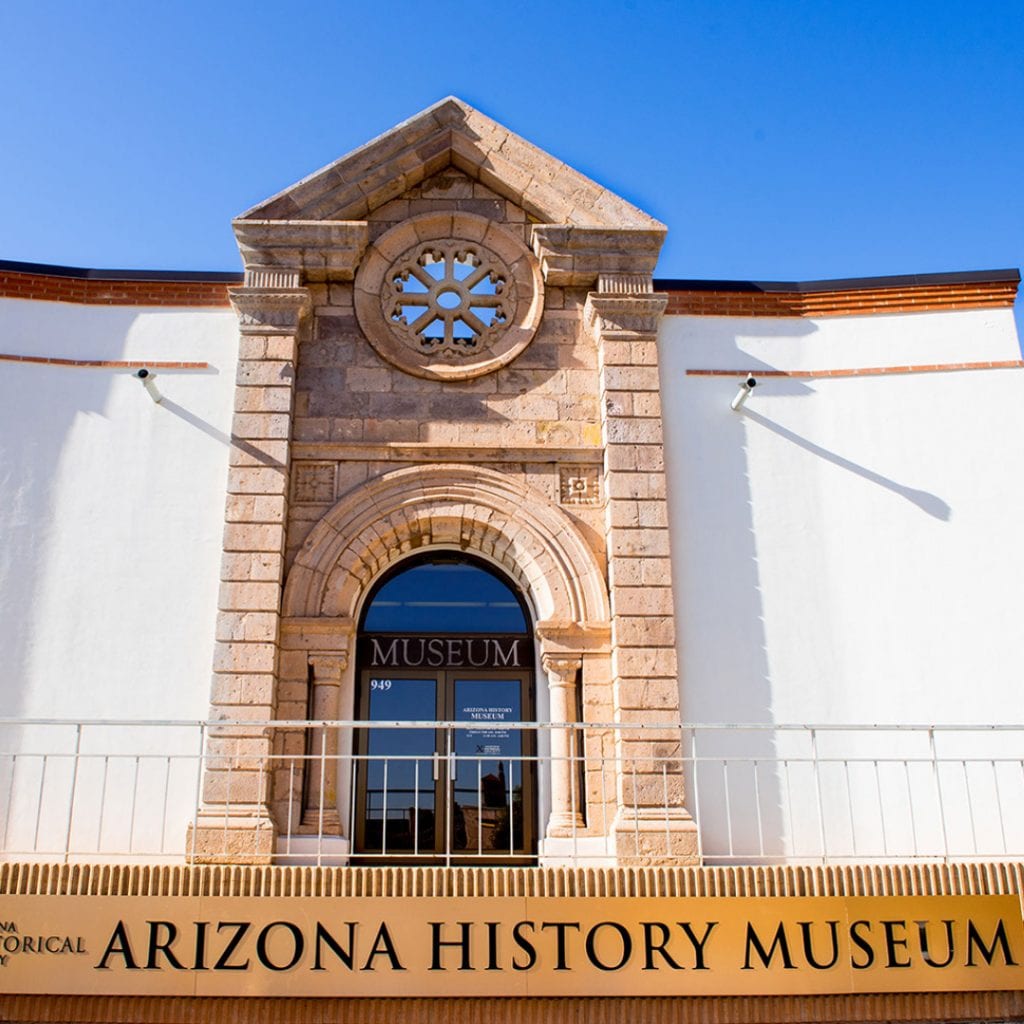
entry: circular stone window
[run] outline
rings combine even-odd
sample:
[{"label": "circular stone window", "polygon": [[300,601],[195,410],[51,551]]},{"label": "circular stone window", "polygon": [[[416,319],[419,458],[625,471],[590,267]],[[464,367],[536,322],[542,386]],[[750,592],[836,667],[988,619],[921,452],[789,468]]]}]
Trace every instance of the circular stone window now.
[{"label": "circular stone window", "polygon": [[530,342],[538,326],[543,306],[542,282],[538,262],[523,243],[494,223],[472,214],[446,213],[416,217],[390,230],[368,248],[356,277],[355,310],[367,338],[382,357],[404,371],[425,378],[455,380],[473,378],[510,363]]}]

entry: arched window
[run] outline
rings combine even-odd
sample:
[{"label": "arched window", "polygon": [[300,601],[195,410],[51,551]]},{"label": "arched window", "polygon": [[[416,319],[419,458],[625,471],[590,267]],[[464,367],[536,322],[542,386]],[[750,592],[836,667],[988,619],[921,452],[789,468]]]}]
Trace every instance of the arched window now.
[{"label": "arched window", "polygon": [[357,642],[357,717],[369,724],[358,732],[356,746],[355,857],[368,860],[530,862],[536,851],[536,803],[535,732],[517,726],[535,719],[534,651],[528,609],[515,586],[486,562],[455,554],[437,553],[405,561],[376,583],[364,606]]}]

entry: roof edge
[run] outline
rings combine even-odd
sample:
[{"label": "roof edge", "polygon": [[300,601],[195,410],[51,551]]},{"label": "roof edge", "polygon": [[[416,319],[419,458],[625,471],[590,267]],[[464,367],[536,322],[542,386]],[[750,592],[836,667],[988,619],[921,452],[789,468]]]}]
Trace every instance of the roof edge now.
[{"label": "roof edge", "polygon": [[[994,283],[1019,284],[1022,274],[1015,268],[999,268],[987,270],[798,281],[769,281],[657,278],[653,281],[655,290],[669,292],[713,292],[779,294],[807,294]],[[242,271],[206,271],[86,268],[61,265],[0,259],[0,272],[81,280],[113,281],[192,282],[239,284],[244,280]]]},{"label": "roof edge", "polygon": [[871,290],[883,288],[906,288],[996,282],[1019,283],[1021,279],[1020,270],[1013,268],[940,273],[847,278],[801,281],[766,281],[654,278],[654,288],[660,291],[701,291],[763,293],[808,293]]},{"label": "roof edge", "polygon": [[83,280],[126,281],[165,281],[229,283],[240,283],[244,279],[241,271],[224,272],[208,271],[147,270],[100,269],[7,260],[0,259],[0,272],[16,273]]}]

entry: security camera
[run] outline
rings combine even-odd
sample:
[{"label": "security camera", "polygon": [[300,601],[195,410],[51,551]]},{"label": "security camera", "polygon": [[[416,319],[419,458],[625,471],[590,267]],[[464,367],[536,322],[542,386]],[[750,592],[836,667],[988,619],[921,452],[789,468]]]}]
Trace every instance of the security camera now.
[{"label": "security camera", "polygon": [[153,373],[145,367],[141,367],[132,375],[141,381],[146,391],[154,402],[158,404],[162,402],[163,396],[157,388],[155,381],[156,374]]},{"label": "security camera", "polygon": [[749,396],[754,387],[756,387],[757,382],[753,375],[748,375],[740,384],[736,395],[731,403],[731,409],[736,412],[741,408]]}]

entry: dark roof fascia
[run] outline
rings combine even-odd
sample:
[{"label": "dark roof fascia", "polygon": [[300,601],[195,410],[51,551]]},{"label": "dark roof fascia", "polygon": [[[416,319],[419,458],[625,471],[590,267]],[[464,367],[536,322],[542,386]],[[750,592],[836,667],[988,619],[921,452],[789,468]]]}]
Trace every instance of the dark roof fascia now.
[{"label": "dark roof fascia", "polygon": [[1016,268],[943,273],[853,278],[807,281],[768,281],[704,280],[655,278],[653,283],[656,291],[692,291],[782,293],[805,293],[866,290],[995,282],[1020,282],[1022,276]]},{"label": "dark roof fascia", "polygon": [[[653,284],[657,291],[703,291],[749,293],[806,293],[952,285],[991,282],[1021,282],[1020,270],[1012,268],[999,269],[945,273],[849,278],[807,281],[759,281],[655,278]],[[242,283],[242,272],[94,269],[6,260],[0,259],[0,271],[87,280],[124,281],[165,281],[231,283]]]},{"label": "dark roof fascia", "polygon": [[85,280],[116,281],[154,281],[232,283],[241,283],[244,278],[242,272],[221,272],[144,270],[92,269],[6,260],[0,260],[0,271]]}]

